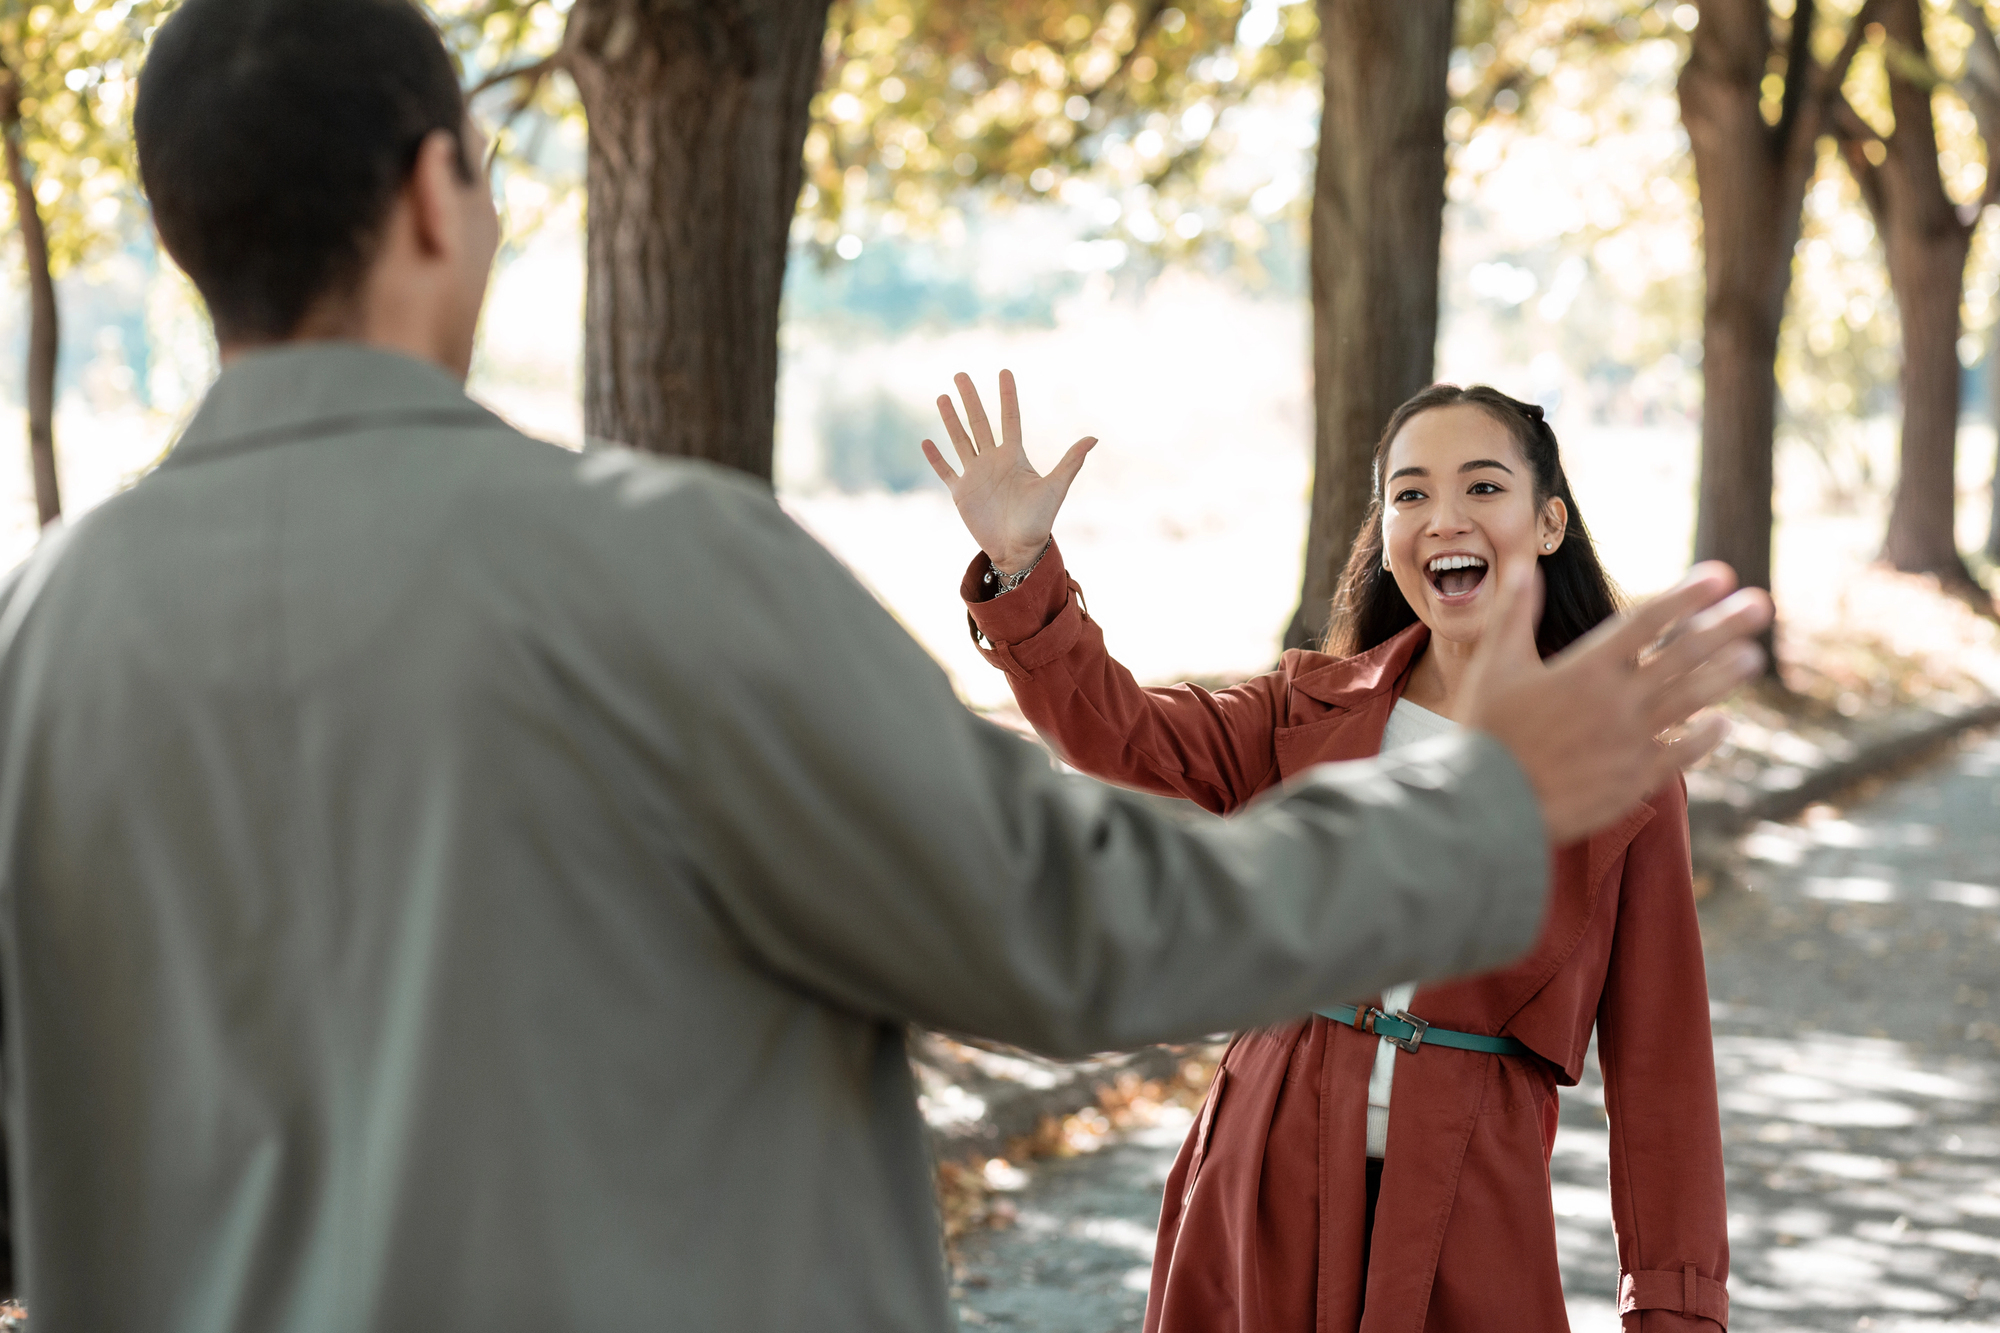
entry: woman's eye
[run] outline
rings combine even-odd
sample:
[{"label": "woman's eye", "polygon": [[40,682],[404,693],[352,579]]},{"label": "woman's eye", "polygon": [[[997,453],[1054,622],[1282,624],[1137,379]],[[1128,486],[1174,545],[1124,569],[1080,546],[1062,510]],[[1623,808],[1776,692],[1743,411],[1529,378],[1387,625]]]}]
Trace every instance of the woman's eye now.
[{"label": "woman's eye", "polygon": [[1422,492],[1412,489],[1407,489],[1395,495],[1394,502],[1398,504],[1412,503],[1423,498]]},{"label": "woman's eye", "polygon": [[1502,489],[1494,483],[1483,481],[1473,485],[1469,490],[1469,494],[1480,495],[1500,494]]}]

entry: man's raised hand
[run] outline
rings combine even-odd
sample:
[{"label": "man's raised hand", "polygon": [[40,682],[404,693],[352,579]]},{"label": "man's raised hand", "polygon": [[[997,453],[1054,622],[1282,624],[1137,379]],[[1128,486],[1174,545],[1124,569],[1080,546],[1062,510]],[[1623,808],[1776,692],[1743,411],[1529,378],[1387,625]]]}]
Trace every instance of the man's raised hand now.
[{"label": "man's raised hand", "polygon": [[1714,749],[1728,729],[1721,719],[1694,716],[1758,674],[1764,657],[1753,641],[1771,623],[1770,597],[1758,589],[1735,590],[1735,574],[1724,564],[1698,565],[1674,588],[1614,618],[1545,663],[1537,663],[1532,649],[1540,597],[1536,571],[1524,566],[1502,586],[1494,617],[1466,679],[1466,724],[1492,734],[1511,750],[1540,800],[1549,839],[1559,845],[1575,841],[1613,822],[1667,779]]},{"label": "man's raised hand", "polygon": [[1046,477],[1035,470],[1022,447],[1018,401],[1012,372],[1000,371],[1001,433],[997,443],[970,375],[959,373],[954,379],[965,407],[964,425],[950,395],[941,395],[936,403],[963,472],[953,472],[936,444],[927,438],[921,443],[925,457],[949,491],[964,524],[998,571],[1012,574],[1032,564],[1047,543],[1056,514],[1096,439],[1088,436],[1075,442]]}]

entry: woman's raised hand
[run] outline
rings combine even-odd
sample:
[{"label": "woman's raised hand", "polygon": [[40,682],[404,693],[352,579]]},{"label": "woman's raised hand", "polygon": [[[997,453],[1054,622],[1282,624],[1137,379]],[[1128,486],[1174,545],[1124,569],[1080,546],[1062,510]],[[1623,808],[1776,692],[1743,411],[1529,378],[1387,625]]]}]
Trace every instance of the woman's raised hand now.
[{"label": "woman's raised hand", "polygon": [[1012,372],[1000,371],[1001,435],[997,443],[971,378],[963,372],[955,376],[970,434],[949,395],[940,396],[936,402],[963,472],[953,472],[936,444],[928,438],[921,443],[926,458],[950,492],[963,522],[998,571],[1011,574],[1032,565],[1049,539],[1055,517],[1095,440],[1086,436],[1071,447],[1047,476],[1037,473],[1022,448],[1018,401]]}]

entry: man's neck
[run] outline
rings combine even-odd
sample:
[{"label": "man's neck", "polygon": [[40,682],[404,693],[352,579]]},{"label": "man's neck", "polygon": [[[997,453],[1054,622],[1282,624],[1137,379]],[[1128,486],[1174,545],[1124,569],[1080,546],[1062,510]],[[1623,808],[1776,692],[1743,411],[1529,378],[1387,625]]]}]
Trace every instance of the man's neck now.
[{"label": "man's neck", "polygon": [[285,338],[218,340],[218,359],[224,367],[243,355],[284,347],[334,342],[353,343],[431,363],[463,382],[469,370],[469,350],[455,347],[454,340],[440,331],[436,318],[425,318],[420,302],[409,301],[407,286],[400,295],[373,273],[360,294],[317,302]]},{"label": "man's neck", "polygon": [[466,367],[453,364],[452,360],[422,339],[370,337],[345,332],[301,332],[285,338],[268,340],[239,340],[218,343],[218,362],[225,368],[244,356],[284,348],[300,348],[320,344],[343,343],[357,344],[432,364],[463,382],[466,377]]}]

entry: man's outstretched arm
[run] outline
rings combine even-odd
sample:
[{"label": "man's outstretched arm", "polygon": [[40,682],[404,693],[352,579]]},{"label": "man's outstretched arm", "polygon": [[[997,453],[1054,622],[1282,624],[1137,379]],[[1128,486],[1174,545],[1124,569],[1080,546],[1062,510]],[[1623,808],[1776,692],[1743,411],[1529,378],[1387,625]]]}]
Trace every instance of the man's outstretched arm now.
[{"label": "man's outstretched arm", "polygon": [[[648,568],[628,585],[637,613],[639,684],[657,718],[661,771],[689,864],[732,930],[763,964],[847,1007],[1067,1053],[1128,1046],[1280,1020],[1399,979],[1461,973],[1504,964],[1533,942],[1547,888],[1547,840],[1531,780],[1497,740],[1479,733],[1417,747],[1390,760],[1322,768],[1229,822],[1191,817],[1155,800],[1055,772],[1040,750],[968,714],[935,664],[837,563],[754,490],[709,482],[667,489],[631,536]],[[674,568],[704,570],[698,581],[662,577]]]}]

